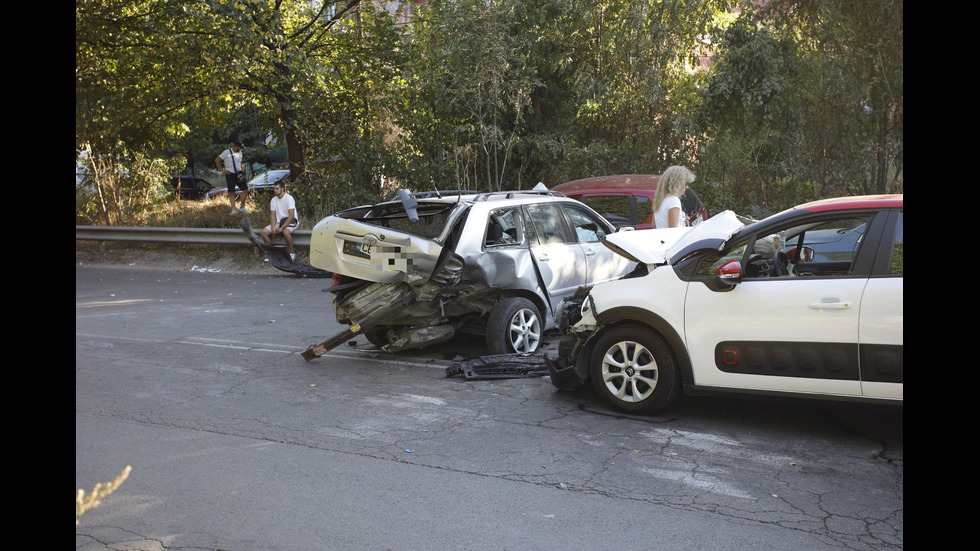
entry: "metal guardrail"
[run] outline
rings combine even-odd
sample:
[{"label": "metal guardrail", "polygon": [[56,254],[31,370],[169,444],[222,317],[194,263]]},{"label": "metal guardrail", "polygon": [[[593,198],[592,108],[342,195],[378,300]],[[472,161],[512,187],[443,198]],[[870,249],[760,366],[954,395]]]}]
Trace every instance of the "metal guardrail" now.
[{"label": "metal guardrail", "polygon": [[[217,228],[190,228],[106,226],[76,226],[76,240],[106,241],[153,242],[167,243],[234,244],[253,246],[245,234],[241,229]],[[294,245],[308,247],[310,243],[311,230],[298,230],[293,233]],[[274,239],[274,244],[282,239]]]}]

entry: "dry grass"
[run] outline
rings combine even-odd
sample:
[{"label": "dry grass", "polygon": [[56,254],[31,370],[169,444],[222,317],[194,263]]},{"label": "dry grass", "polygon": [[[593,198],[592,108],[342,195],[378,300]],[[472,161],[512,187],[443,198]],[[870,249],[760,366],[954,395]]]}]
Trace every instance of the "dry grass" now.
[{"label": "dry grass", "polygon": [[[230,215],[230,203],[226,200],[216,200],[212,201],[204,200],[174,200],[159,204],[155,209],[146,213],[144,221],[139,225],[159,227],[206,228],[240,228],[241,214]],[[267,224],[269,219],[269,198],[261,197],[256,201],[250,196],[246,207],[252,212],[247,216],[252,226],[261,228]]]}]

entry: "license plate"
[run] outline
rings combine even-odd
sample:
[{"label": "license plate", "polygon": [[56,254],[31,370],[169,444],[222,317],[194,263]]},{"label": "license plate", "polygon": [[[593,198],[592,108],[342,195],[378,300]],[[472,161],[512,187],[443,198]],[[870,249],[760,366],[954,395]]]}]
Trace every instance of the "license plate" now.
[{"label": "license plate", "polygon": [[345,240],[343,246],[343,253],[349,255],[359,257],[359,258],[370,259],[371,245],[355,242]]}]

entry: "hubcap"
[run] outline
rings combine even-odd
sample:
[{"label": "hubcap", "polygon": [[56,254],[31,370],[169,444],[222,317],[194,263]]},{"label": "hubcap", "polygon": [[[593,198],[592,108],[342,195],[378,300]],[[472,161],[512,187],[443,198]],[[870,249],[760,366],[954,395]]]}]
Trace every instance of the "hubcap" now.
[{"label": "hubcap", "polygon": [[602,358],[601,371],[602,379],[608,391],[619,400],[626,402],[639,402],[650,397],[655,389],[658,381],[658,368],[656,362],[649,350],[639,343],[631,341],[624,341],[615,344],[608,349]]},{"label": "hubcap", "polygon": [[517,312],[512,319],[509,327],[510,343],[512,347],[516,352],[525,353],[534,352],[538,347],[540,343],[541,333],[540,323],[536,315],[531,310],[523,309]]}]

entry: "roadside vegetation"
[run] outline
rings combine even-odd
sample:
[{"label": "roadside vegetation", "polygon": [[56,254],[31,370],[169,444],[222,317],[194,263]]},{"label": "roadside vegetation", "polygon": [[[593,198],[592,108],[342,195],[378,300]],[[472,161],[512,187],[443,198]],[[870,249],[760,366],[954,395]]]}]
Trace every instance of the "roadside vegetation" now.
[{"label": "roadside vegetation", "polygon": [[249,175],[280,165],[289,168],[301,216],[311,223],[329,212],[391,196],[396,189],[529,189],[540,181],[550,186],[578,178],[615,173],[659,173],[672,164],[685,164],[697,173],[696,189],[713,213],[728,208],[757,218],[806,200],[832,196],[903,191],[903,2],[899,0],[771,0],[767,2],[716,0],[441,0],[389,2],[346,0],[264,2],[260,0],[76,0],[76,225],[224,225],[232,222],[218,210],[173,200],[162,187],[171,174],[193,175],[223,186],[212,159],[235,139],[245,141]]}]

